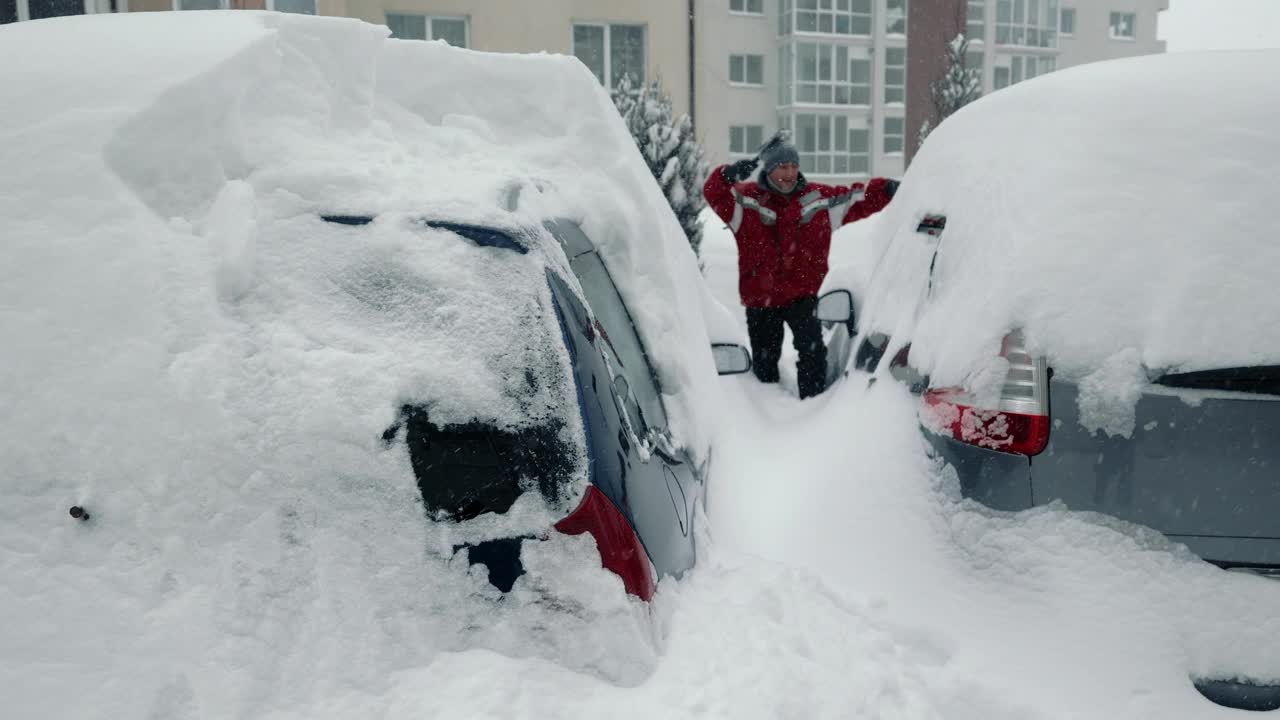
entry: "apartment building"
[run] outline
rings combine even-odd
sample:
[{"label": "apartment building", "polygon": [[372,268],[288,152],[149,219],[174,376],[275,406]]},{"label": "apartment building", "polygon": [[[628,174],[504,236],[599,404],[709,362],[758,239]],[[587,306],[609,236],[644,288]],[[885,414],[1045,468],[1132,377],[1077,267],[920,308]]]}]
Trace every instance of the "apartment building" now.
[{"label": "apartment building", "polygon": [[943,73],[945,44],[962,31],[970,39],[969,64],[980,71],[984,94],[1074,64],[1164,51],[1164,43],[1156,39],[1158,13],[1168,8],[1169,0],[536,0],[0,0],[0,23],[82,13],[165,10],[258,9],[353,17],[388,26],[395,38],[444,41],[457,46],[496,52],[553,52],[578,56],[607,88],[627,76],[638,82],[660,79],[678,113],[690,113],[712,164],[752,156],[779,127],[792,129],[806,175],[815,180],[843,183],[875,175],[900,176],[917,147],[920,126],[933,115],[929,87]]},{"label": "apartment building", "polygon": [[907,30],[907,0],[701,0],[697,3],[695,67],[698,130],[712,163],[750,157],[779,127],[790,128],[801,155],[802,170],[813,180],[843,182],[870,175],[900,175],[904,169],[905,85]]},{"label": "apartment building", "polygon": [[913,0],[909,17],[913,58],[908,75],[907,161],[918,148],[918,131],[925,121],[936,122],[929,93],[932,80],[943,73],[945,44],[962,32],[969,41],[967,66],[979,70],[984,94],[1066,67],[1110,59],[1165,52],[1165,43],[1157,38],[1158,13],[1168,9],[1170,0]]},{"label": "apartment building", "polygon": [[606,87],[611,87],[627,74],[637,83],[660,78],[678,114],[690,112],[691,6],[694,0],[179,0],[0,0],[0,24],[75,14],[175,10],[251,9],[351,17],[389,26],[395,38],[443,41],[457,46],[486,51],[531,53],[547,52],[578,56]]}]

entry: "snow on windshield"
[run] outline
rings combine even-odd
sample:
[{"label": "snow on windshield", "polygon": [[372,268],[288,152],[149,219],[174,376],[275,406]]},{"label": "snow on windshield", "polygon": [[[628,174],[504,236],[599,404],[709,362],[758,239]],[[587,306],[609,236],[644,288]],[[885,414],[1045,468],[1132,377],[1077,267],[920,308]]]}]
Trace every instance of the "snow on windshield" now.
[{"label": "snow on windshield", "polygon": [[[1070,68],[1001,91],[968,106],[938,127],[916,157],[895,200],[883,215],[876,255],[879,259],[868,299],[868,327],[912,338],[912,363],[931,374],[935,385],[959,384],[986,356],[994,355],[1005,332],[1022,325],[1032,349],[1047,352],[1057,372],[1079,379],[1115,354],[1135,349],[1148,369],[1190,369],[1280,363],[1280,294],[1275,293],[1280,247],[1269,228],[1280,193],[1274,170],[1280,162],[1280,138],[1272,131],[1280,117],[1280,96],[1268,90],[1254,69],[1275,64],[1276,50],[1156,56]],[[922,304],[933,247],[914,228],[924,213],[945,213],[948,222],[938,253],[932,300]]]}]

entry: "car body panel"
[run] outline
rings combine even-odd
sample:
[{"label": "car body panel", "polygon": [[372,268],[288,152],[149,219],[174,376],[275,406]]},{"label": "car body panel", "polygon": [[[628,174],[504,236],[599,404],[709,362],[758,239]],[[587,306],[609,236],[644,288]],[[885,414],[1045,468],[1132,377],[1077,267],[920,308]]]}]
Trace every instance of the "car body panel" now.
[{"label": "car body panel", "polygon": [[1048,449],[1030,461],[1035,504],[1061,500],[1073,509],[1096,511],[1151,527],[1188,546],[1207,559],[1226,562],[1279,564],[1280,560],[1280,432],[1280,397],[1234,395],[1204,398],[1205,393],[1148,386],[1137,402],[1132,437],[1111,436],[1100,430],[1091,432],[1080,422],[1077,386],[1071,382],[1051,382],[1053,428]]},{"label": "car body panel", "polygon": [[[564,320],[566,341],[574,358],[575,376],[588,435],[592,481],[633,525],[659,576],[679,576],[694,565],[696,557],[691,526],[696,503],[702,495],[704,482],[685,453],[679,451],[659,452],[636,434],[635,424],[627,419],[626,399],[619,397],[613,378],[620,374],[626,376],[631,387],[643,382],[655,383],[650,366],[641,359],[633,359],[627,368],[612,360],[614,346],[606,339],[611,335],[621,344],[624,328],[606,326],[611,320],[590,310],[561,276],[549,271],[550,284]],[[576,260],[595,252],[581,228],[569,221],[558,221],[547,226]]]}]

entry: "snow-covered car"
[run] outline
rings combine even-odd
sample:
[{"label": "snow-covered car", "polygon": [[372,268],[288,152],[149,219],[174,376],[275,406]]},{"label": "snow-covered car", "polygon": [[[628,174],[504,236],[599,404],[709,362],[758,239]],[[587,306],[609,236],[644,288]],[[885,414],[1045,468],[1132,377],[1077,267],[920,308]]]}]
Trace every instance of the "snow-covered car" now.
[{"label": "snow-covered car", "polygon": [[[678,576],[693,566],[696,557],[692,530],[697,504],[705,496],[705,471],[674,445],[660,387],[624,299],[596,248],[576,222],[564,219],[545,222],[543,228],[507,229],[442,221],[394,219],[383,224],[368,216],[324,216],[325,221],[349,227],[341,243],[373,243],[379,231],[402,232],[405,221],[414,229],[444,233],[443,242],[469,241],[475,245],[472,271],[482,277],[502,277],[510,280],[486,289],[470,288],[494,315],[476,318],[486,325],[519,322],[459,369],[458,384],[498,382],[507,408],[495,413],[483,402],[467,402],[458,407],[431,392],[402,406],[399,418],[381,435],[385,444],[406,448],[428,516],[435,521],[465,523],[491,513],[505,516],[524,495],[532,493],[554,509],[568,498],[580,498],[571,513],[554,523],[555,530],[568,534],[591,533],[605,567],[619,576],[628,592],[648,601],[659,576]],[[524,542],[537,542],[544,533],[513,531],[456,545],[454,552],[466,552],[470,563],[486,565],[490,583],[507,592],[524,570],[520,559]],[[376,278],[353,279],[354,283],[375,283],[361,299],[392,311],[430,309],[413,303],[414,288],[388,289]],[[722,375],[748,371],[750,355],[740,345],[716,344],[712,351]],[[561,247],[571,273],[559,263],[524,259],[536,243]],[[474,354],[474,337],[442,334],[432,340],[461,356]],[[502,266],[509,262],[534,263],[524,273]]]},{"label": "snow-covered car", "polygon": [[1215,564],[1272,574],[1280,568],[1280,332],[1280,246],[1269,232],[1280,189],[1274,178],[1280,143],[1271,129],[1280,117],[1280,96],[1259,92],[1248,69],[1280,59],[1270,51],[1160,56],[1092,65],[1052,74],[987,97],[950,118],[928,138],[882,223],[854,367],[895,373],[922,397],[921,420],[939,456],[958,471],[962,493],[994,508],[1012,511],[1057,502],[1151,527]]},{"label": "snow-covered car", "polygon": [[[101,618],[143,629],[156,611],[201,598],[180,611],[203,644],[230,643],[238,657],[264,656],[247,638],[300,624],[341,628],[350,644],[435,617],[461,617],[473,599],[499,615],[512,593],[546,609],[594,607],[583,599],[650,597],[660,577],[680,574],[694,563],[697,515],[712,457],[718,368],[749,369],[746,351],[730,342],[713,347],[706,318],[721,312],[705,289],[688,241],[603,87],[575,57],[492,54],[389,38],[387,28],[352,20],[231,11],[62,18],[0,27],[0,97],[9,139],[0,148],[0,309],[6,349],[0,368],[0,465],[4,465],[0,545],[19,550],[0,559],[8,583],[2,598],[8,648],[46,647],[71,675],[93,673],[114,662],[166,663],[146,642],[107,661],[90,650],[95,634],[52,627],[40,617]],[[32,686],[16,707],[39,707],[50,694]]]},{"label": "snow-covered car", "polygon": [[[916,157],[876,236],[875,262],[851,367],[899,378],[920,396],[920,423],[938,458],[955,471],[962,494],[995,509],[1015,511],[1057,502],[1151,528],[1215,565],[1275,577],[1280,571],[1280,286],[1280,247],[1270,230],[1280,193],[1274,170],[1280,163],[1280,95],[1260,90],[1251,69],[1280,62],[1277,51],[1156,56],[1077,67],[1014,86],[966,107],[935,130]],[[1280,708],[1280,687],[1219,677],[1195,677],[1200,692],[1221,705],[1257,710]]]}]

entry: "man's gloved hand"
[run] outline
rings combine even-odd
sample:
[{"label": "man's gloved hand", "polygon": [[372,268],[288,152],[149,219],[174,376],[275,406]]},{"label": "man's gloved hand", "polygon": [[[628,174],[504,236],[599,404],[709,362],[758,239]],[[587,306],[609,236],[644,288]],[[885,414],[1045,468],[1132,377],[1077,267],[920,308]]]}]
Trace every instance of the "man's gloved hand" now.
[{"label": "man's gloved hand", "polygon": [[899,187],[900,183],[898,180],[890,179],[886,179],[884,187],[887,195],[891,200],[894,197]]},{"label": "man's gloved hand", "polygon": [[724,178],[730,183],[744,181],[750,177],[759,164],[758,158],[750,158],[741,160],[726,166],[722,172]]}]

